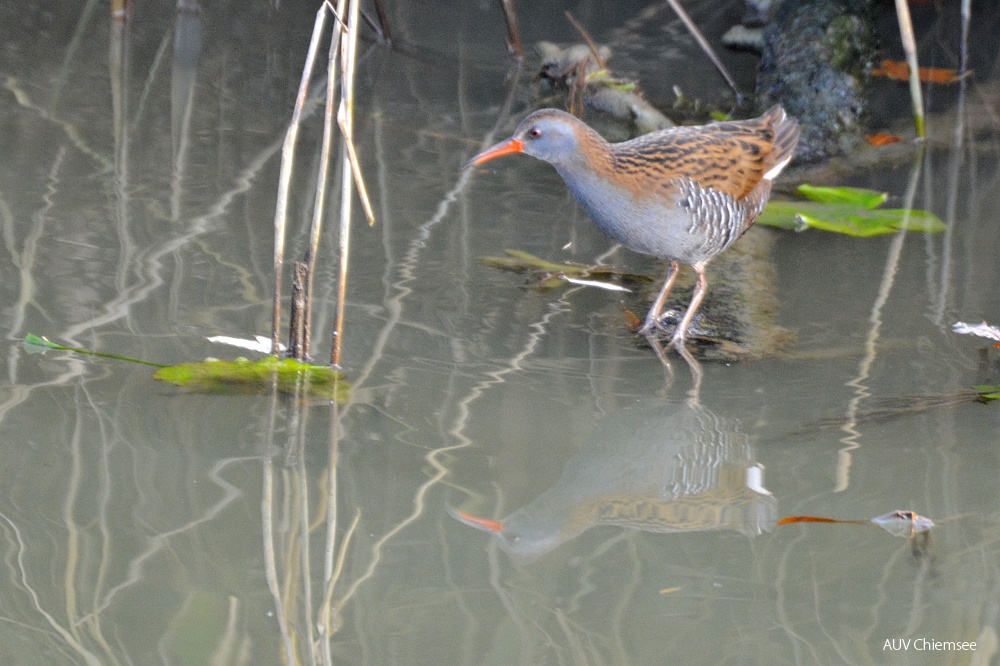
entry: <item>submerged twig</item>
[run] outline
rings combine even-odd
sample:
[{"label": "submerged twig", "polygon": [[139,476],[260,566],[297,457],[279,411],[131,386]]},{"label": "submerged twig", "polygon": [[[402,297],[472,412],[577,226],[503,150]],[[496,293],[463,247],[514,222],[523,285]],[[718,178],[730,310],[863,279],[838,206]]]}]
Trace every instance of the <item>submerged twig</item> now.
[{"label": "submerged twig", "polygon": [[[973,403],[982,401],[983,392],[975,389],[964,389],[956,391],[933,394],[916,394],[884,398],[872,401],[871,407],[854,413],[854,424],[859,425],[869,423],[879,423],[899,418],[921,414],[935,409]],[[843,426],[844,419],[842,415],[824,418],[810,423],[803,429],[795,431],[794,436],[803,436],[818,430]]]}]

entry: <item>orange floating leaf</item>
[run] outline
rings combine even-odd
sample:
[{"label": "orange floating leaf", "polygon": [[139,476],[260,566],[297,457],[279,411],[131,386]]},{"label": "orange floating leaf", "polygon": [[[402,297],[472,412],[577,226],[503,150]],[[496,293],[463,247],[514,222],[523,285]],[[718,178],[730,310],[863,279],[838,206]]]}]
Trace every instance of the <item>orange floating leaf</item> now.
[{"label": "orange floating leaf", "polygon": [[878,133],[865,136],[866,140],[873,146],[878,147],[901,141],[905,138],[901,135],[882,133]]},{"label": "orange floating leaf", "polygon": [[[918,67],[918,77],[921,82],[942,84],[955,82],[970,75],[973,70],[968,70],[960,75],[956,70],[947,68]],[[881,67],[872,70],[872,75],[884,77],[896,80],[905,81],[909,79],[909,65],[903,61],[883,60]]]},{"label": "orange floating leaf", "polygon": [[642,320],[622,303],[621,304],[621,308],[628,328],[633,331],[637,331],[642,324]]},{"label": "orange floating leaf", "polygon": [[899,61],[884,60],[881,67],[872,70],[872,75],[900,80],[908,80],[909,74],[909,69],[907,63]]},{"label": "orange floating leaf", "polygon": [[959,74],[957,70],[946,68],[934,68],[920,67],[918,70],[918,77],[922,82],[931,83],[954,83],[969,76],[973,71],[967,70],[963,73]]}]

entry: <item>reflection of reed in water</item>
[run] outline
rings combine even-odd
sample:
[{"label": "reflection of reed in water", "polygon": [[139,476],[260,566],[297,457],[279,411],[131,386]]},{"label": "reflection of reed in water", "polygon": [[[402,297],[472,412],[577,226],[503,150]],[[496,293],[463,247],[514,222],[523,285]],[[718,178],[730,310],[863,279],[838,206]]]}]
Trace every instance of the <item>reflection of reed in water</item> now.
[{"label": "reflection of reed in water", "polygon": [[503,550],[529,559],[543,554],[597,525],[617,525],[652,532],[704,531],[726,529],[752,536],[771,530],[776,520],[776,501],[762,485],[762,471],[752,458],[752,451],[746,436],[700,405],[660,403],[619,411],[604,419],[567,464],[556,483],[530,503],[500,521],[479,518],[457,511],[453,515],[467,524],[498,534]]}]

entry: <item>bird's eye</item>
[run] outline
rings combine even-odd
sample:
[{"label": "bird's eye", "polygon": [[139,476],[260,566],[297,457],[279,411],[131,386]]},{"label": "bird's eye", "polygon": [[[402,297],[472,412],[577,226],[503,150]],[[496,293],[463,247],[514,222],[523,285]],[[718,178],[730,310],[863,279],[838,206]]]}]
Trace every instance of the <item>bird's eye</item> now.
[{"label": "bird's eye", "polygon": [[532,138],[538,138],[540,137],[542,133],[540,129],[536,127],[534,127],[529,130],[528,135]]}]

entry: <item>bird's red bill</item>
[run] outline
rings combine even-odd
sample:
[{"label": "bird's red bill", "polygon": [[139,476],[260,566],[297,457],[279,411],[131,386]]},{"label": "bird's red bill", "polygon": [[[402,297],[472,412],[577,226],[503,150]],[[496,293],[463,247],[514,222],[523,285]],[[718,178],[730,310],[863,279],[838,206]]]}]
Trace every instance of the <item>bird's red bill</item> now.
[{"label": "bird's red bill", "polygon": [[466,524],[484,530],[498,533],[502,532],[504,526],[501,521],[491,519],[481,518],[453,509],[452,513],[457,519]]},{"label": "bird's red bill", "polygon": [[464,166],[464,168],[481,164],[485,162],[503,156],[523,152],[524,148],[524,144],[519,140],[513,138],[500,143],[480,153],[469,160]]}]

